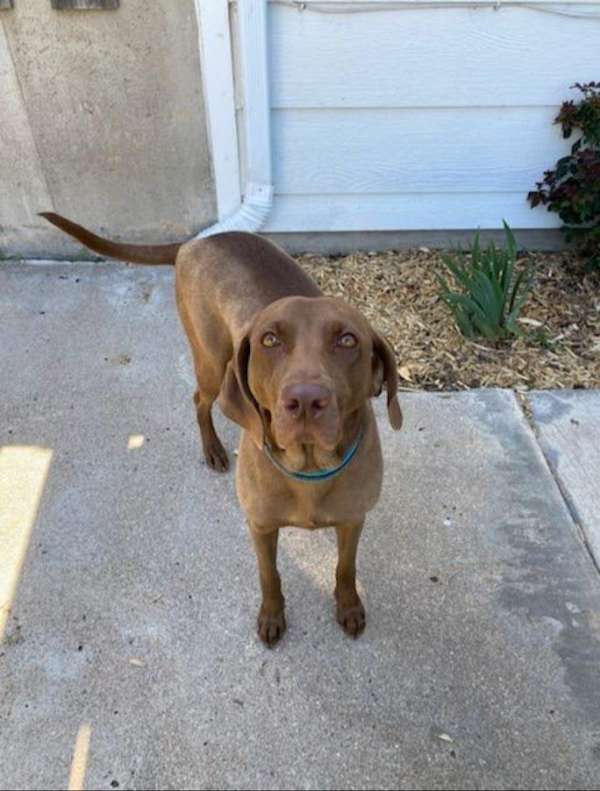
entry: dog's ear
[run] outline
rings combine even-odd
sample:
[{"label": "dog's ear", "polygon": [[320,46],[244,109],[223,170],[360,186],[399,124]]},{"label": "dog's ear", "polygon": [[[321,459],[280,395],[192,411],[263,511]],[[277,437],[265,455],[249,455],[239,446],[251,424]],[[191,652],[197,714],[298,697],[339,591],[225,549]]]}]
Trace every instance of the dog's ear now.
[{"label": "dog's ear", "polygon": [[219,395],[219,404],[224,414],[250,433],[252,438],[260,449],[263,445],[263,424],[258,405],[250,389],[248,381],[248,371],[251,351],[249,334],[246,334],[241,340],[234,352],[233,358],[229,361]]},{"label": "dog's ear", "polygon": [[392,348],[385,339],[376,333],[373,333],[372,383],[371,395],[375,397],[381,395],[384,383],[387,391],[387,405],[389,421],[394,430],[401,430],[403,418],[397,396],[398,386],[398,377],[395,357]]}]

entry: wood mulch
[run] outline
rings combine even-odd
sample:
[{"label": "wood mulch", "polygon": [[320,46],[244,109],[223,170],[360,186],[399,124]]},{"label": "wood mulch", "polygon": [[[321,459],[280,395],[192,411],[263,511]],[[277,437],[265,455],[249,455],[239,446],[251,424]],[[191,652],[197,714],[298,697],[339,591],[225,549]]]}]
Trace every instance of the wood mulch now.
[{"label": "wood mulch", "polygon": [[394,346],[403,389],[452,390],[480,387],[504,387],[519,390],[557,388],[591,388],[600,386],[600,276],[582,274],[580,265],[571,254],[526,254],[535,267],[535,282],[529,299],[521,313],[521,323],[526,335],[496,347],[481,339],[476,342],[465,339],[459,332],[447,307],[438,297],[438,285],[433,272],[444,269],[439,253],[422,248],[417,251],[354,254],[342,257],[299,256],[298,261],[313,276],[325,293],[343,298],[360,309]]}]

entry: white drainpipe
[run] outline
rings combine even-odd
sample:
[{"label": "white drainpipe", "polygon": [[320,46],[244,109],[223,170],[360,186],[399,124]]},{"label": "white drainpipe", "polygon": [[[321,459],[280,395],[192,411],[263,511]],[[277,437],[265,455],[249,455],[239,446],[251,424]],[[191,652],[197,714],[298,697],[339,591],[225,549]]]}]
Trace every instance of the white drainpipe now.
[{"label": "white drainpipe", "polygon": [[[241,203],[219,222],[199,232],[194,239],[229,231],[258,231],[268,218],[272,206],[273,192],[271,168],[270,112],[267,46],[267,0],[238,0],[237,6],[239,23],[240,59],[244,113],[244,129],[246,148],[246,182]],[[239,175],[237,189],[231,185],[239,171],[237,140],[231,114],[235,125],[234,91],[231,64],[228,9],[226,0],[196,0],[196,8],[202,32],[201,39],[206,100],[211,128],[215,171],[220,167],[226,174],[220,190],[220,181],[217,173],[217,199],[220,211],[239,199]],[[230,73],[215,73],[218,68],[227,72],[227,61]]]}]

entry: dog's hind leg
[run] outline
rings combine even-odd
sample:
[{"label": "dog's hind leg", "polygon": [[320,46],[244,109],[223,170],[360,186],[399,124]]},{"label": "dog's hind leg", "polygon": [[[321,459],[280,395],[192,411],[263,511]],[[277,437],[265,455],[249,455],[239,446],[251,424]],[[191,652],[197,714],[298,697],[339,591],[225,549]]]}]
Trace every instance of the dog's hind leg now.
[{"label": "dog's hind leg", "polygon": [[212,417],[212,406],[218,395],[225,370],[225,363],[222,368],[212,360],[210,364],[196,358],[198,354],[194,353],[194,359],[198,388],[194,394],[193,398],[196,409],[197,419],[201,435],[203,450],[207,465],[212,469],[218,472],[226,472],[229,468],[229,461],[227,453],[216,432]]},{"label": "dog's hind leg", "polygon": [[178,287],[177,292],[177,303],[180,316],[192,353],[197,384],[197,389],[193,397],[206,463],[212,469],[218,472],[225,472],[230,468],[227,453],[216,432],[212,417],[212,406],[220,391],[227,364],[232,353],[231,341],[223,328],[209,314],[209,310],[200,310],[191,315]]}]

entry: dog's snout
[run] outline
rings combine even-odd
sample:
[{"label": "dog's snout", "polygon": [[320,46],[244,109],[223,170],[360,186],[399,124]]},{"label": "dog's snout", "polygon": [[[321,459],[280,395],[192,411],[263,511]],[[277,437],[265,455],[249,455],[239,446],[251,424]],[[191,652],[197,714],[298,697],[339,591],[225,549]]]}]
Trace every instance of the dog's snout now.
[{"label": "dog's snout", "polygon": [[284,387],[281,394],[282,405],[287,414],[294,419],[298,419],[306,417],[311,418],[316,418],[323,413],[331,401],[332,395],[330,390],[322,385],[316,384],[296,384]]}]

